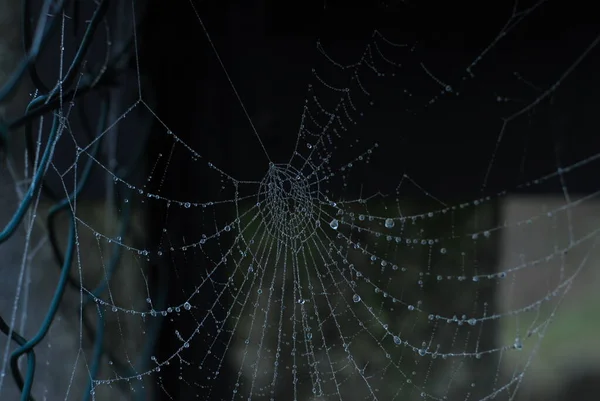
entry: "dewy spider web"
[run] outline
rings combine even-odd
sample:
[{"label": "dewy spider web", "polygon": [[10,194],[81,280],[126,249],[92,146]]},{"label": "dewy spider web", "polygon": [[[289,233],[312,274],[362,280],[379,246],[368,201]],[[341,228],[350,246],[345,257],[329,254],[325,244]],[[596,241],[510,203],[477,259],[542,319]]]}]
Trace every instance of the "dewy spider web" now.
[{"label": "dewy spider web", "polygon": [[[408,114],[418,114],[469,95],[469,83],[477,78],[477,69],[502,41],[543,6],[543,1],[527,9],[515,9],[504,27],[479,56],[466,66],[460,79],[446,82],[415,56],[419,43],[398,43],[376,30],[353,64],[340,63],[320,41],[315,47],[328,67],[314,68],[294,148],[286,163],[275,162],[253,124],[253,139],[259,141],[265,156],[264,176],[253,180],[239,179],[211,162],[166,125],[143,95],[138,75],[139,98],[85,146],[72,136],[77,154],[74,163],[60,170],[53,163],[51,169],[60,177],[65,196],[71,192],[70,173],[79,176],[89,162],[109,178],[114,191],[124,194],[121,209],[152,202],[163,204],[167,211],[158,248],[139,247],[130,237],[115,233],[84,214],[83,202],[73,196],[65,203],[76,221],[70,255],[77,266],[75,277],[84,288],[76,298],[82,310],[89,297],[99,314],[98,327],[115,321],[113,338],[121,342],[99,372],[81,339],[72,368],[73,376],[82,369],[91,381],[91,398],[117,397],[116,392],[139,394],[139,386],[154,383],[161,389],[164,372],[190,365],[198,367],[196,376],[180,375],[181,385],[194,389],[198,399],[212,400],[216,381],[228,381],[231,399],[351,400],[356,399],[400,400],[411,399],[513,399],[563,298],[581,272],[591,266],[599,229],[574,228],[571,213],[598,196],[599,191],[574,199],[565,184],[569,177],[599,163],[597,152],[519,184],[516,189],[562,185],[566,202],[553,209],[542,208],[524,218],[499,225],[480,216],[508,196],[506,191],[459,203],[439,199],[410,174],[399,174],[395,191],[347,196],[360,169],[367,171],[381,150],[379,144],[365,145],[349,140],[376,104],[377,85],[401,82],[406,70],[417,71],[435,85],[433,90],[404,90]],[[191,199],[171,199],[132,181],[97,156],[98,143],[138,107],[161,124],[173,147],[158,158],[147,182],[163,180],[175,148],[221,179],[222,192],[206,203]],[[481,262],[495,236],[527,232],[546,223],[568,225],[567,241],[558,235],[552,252],[524,257],[521,262],[496,271]],[[174,254],[202,262],[207,271],[182,304],[164,305],[148,291],[146,262],[168,263]],[[194,320],[195,329],[188,332],[173,326],[172,336],[181,342],[166,360],[147,354],[127,338],[136,325],[144,336],[147,324],[174,314]],[[533,109],[541,108],[586,58],[597,51],[598,37],[591,40],[546,89],[504,117],[482,186],[486,187],[505,133]],[[534,270],[545,278],[547,293],[504,309],[489,299],[489,288],[505,285]],[[171,237],[169,210],[201,210],[197,239]],[[114,246],[136,267],[128,272],[133,294],[124,297],[112,275],[107,253]],[[516,335],[508,342],[488,341],[484,332],[507,320],[517,320]],[[6,343],[1,364],[0,393],[5,389],[12,344]],[[85,238],[89,238],[100,274],[82,259]],[[200,360],[186,360],[185,351],[201,343],[207,351]],[[407,186],[417,191],[422,204],[417,206],[403,199]],[[215,54],[241,106],[245,106],[215,48]],[[61,121],[57,136],[65,135],[70,116],[57,115],[55,124]],[[105,279],[105,292],[87,290],[98,276]],[[19,294],[12,303],[11,329],[19,312]],[[196,299],[209,292],[214,302],[207,308]],[[342,146],[356,151],[351,157],[339,162]],[[583,258],[569,261],[567,253],[583,249]],[[233,366],[234,377],[220,377],[226,365]],[[215,280],[216,273],[225,270],[227,282]],[[60,363],[57,354],[49,353],[48,364]],[[46,145],[50,150],[58,139],[51,136]],[[65,399],[74,389],[65,381]],[[26,228],[28,241],[33,231],[33,222]],[[223,221],[221,211],[228,211],[232,218]],[[35,164],[45,166],[39,151]],[[432,299],[432,291],[447,295]],[[212,352],[224,345],[226,352]]]}]

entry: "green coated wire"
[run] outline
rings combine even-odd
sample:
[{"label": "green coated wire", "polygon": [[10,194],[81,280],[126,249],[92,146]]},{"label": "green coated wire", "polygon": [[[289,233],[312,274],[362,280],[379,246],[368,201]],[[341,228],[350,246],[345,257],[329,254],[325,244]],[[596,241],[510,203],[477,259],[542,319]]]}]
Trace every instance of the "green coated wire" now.
[{"label": "green coated wire", "polygon": [[[0,330],[19,345],[19,346],[23,346],[27,342],[26,339],[10,328],[0,315]],[[19,374],[15,374],[13,370],[13,378],[19,389],[22,390],[24,386],[23,378]],[[32,349],[27,352],[28,357],[27,362],[28,365],[35,365],[36,361],[35,353],[33,349]],[[29,401],[34,401],[33,397],[29,396]]]},{"label": "green coated wire", "polygon": [[28,190],[25,194],[17,210],[5,228],[0,233],[0,244],[2,244],[12,236],[22,221],[26,213],[29,208],[34,197],[40,188],[50,160],[50,156],[53,152],[59,129],[59,117],[56,113],[53,118],[53,124],[49,136],[45,150],[40,161],[39,167],[34,175]]},{"label": "green coated wire", "polygon": [[[12,353],[10,358],[10,362],[13,372],[18,371],[18,360],[20,356],[30,351],[44,339],[54,319],[63,296],[73,257],[75,245],[75,218],[71,215],[70,222],[69,237],[65,260],[53,298],[52,298],[48,312],[40,328],[34,337]],[[21,401],[26,401],[30,400],[31,392],[35,371],[35,365],[28,364],[23,387],[21,393]]]},{"label": "green coated wire", "polygon": [[[49,29],[46,28],[47,17],[53,0],[45,0],[41,8],[40,14],[36,31],[31,49],[21,60],[15,71],[0,89],[0,102],[5,101],[17,87],[23,76],[31,63],[35,62],[42,48],[43,43],[47,40]],[[58,7],[60,10],[64,4],[64,0],[62,0]]]}]

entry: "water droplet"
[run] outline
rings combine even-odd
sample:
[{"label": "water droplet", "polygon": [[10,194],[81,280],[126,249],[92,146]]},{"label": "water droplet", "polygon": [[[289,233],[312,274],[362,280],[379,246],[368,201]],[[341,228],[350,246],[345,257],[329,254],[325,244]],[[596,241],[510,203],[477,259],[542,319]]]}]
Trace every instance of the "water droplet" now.
[{"label": "water droplet", "polygon": [[186,202],[185,204],[184,202],[184,207],[186,208],[190,208],[191,206],[190,202]]},{"label": "water droplet", "polygon": [[390,218],[387,218],[385,221],[385,227],[388,228],[393,228],[395,224],[394,220]]},{"label": "water droplet", "polygon": [[339,225],[339,223],[337,219],[333,219],[330,224],[330,227],[335,230],[337,230]]},{"label": "water droplet", "polygon": [[523,345],[520,338],[517,337],[515,340],[514,344],[514,348],[519,351],[522,350],[523,346]]},{"label": "water droplet", "polygon": [[472,318],[468,320],[468,324],[471,324],[469,325],[474,326],[476,323],[476,319]]},{"label": "water droplet", "polygon": [[189,310],[191,309],[191,304],[189,302],[185,302],[184,305],[184,309]]},{"label": "water droplet", "polygon": [[398,345],[402,344],[401,343],[401,340],[399,336],[394,336],[393,339],[394,343]]},{"label": "water droplet", "polygon": [[353,299],[354,302],[357,303],[361,301],[361,297],[357,294],[354,294]]},{"label": "water droplet", "polygon": [[445,248],[441,248],[440,251],[441,254],[445,254],[447,253],[447,249]]}]

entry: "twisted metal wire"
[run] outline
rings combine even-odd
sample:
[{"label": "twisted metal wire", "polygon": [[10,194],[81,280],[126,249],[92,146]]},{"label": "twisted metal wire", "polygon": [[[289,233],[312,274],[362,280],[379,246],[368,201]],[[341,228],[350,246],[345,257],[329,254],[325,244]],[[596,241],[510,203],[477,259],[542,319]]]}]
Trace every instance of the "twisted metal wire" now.
[{"label": "twisted metal wire", "polygon": [[[47,313],[37,332],[30,340],[17,333],[0,315],[0,331],[19,346],[10,356],[10,368],[14,382],[20,390],[22,401],[34,401],[32,390],[36,368],[35,347],[47,336],[68,285],[87,294],[83,302],[83,309],[102,295],[110,284],[110,280],[120,260],[120,247],[115,247],[111,255],[106,275],[95,289],[89,290],[73,279],[69,273],[76,247],[75,229],[76,219],[70,206],[77,198],[89,183],[95,160],[102,159],[99,155],[102,142],[102,135],[108,124],[108,111],[110,107],[110,88],[118,85],[118,78],[123,69],[123,61],[130,51],[133,43],[133,35],[120,45],[95,72],[85,65],[85,60],[98,28],[106,19],[110,0],[99,1],[64,77],[54,85],[46,85],[37,73],[38,58],[52,34],[59,27],[58,18],[49,19],[48,14],[60,15],[70,6],[70,13],[74,16],[73,33],[77,34],[80,27],[77,17],[79,12],[79,2],[75,0],[44,0],[34,30],[31,25],[32,13],[31,0],[23,0],[22,19],[22,32],[25,55],[20,61],[14,72],[0,89],[0,103],[6,103],[27,73],[35,89],[36,96],[29,103],[22,115],[10,121],[0,120],[0,151],[8,147],[9,133],[23,127],[30,164],[37,165],[28,188],[16,210],[0,234],[0,246],[12,237],[22,222],[34,199],[42,192],[55,203],[50,209],[46,222],[49,239],[55,261],[60,268],[60,276]],[[89,119],[83,108],[79,108],[83,128],[93,145],[82,173],[71,194],[62,197],[45,183],[45,176],[53,155],[55,146],[65,125],[62,106],[92,93],[99,93],[102,98],[102,108],[95,132],[90,128]],[[87,391],[81,397],[86,401],[90,398],[102,356],[106,355],[112,361],[117,372],[124,375],[134,375],[134,369],[121,363],[103,347],[104,331],[104,318],[101,309],[97,308],[96,330],[84,313],[83,323],[86,333],[94,343]],[[38,164],[34,163],[34,149],[33,124],[39,117],[52,114],[52,124],[44,150]],[[60,247],[56,230],[56,217],[65,212],[69,217],[69,231],[67,245],[63,251]],[[123,212],[119,222],[119,235],[123,236],[129,227],[131,216],[131,206],[123,201],[124,197],[115,196],[113,200]],[[146,342],[141,359],[153,349],[160,324],[157,320],[147,333]],[[145,143],[141,143],[133,163],[121,173],[121,177],[126,180],[142,160]],[[24,378],[18,367],[19,358],[26,355],[27,360]],[[140,386],[136,392],[138,399],[145,399],[144,387]]]}]

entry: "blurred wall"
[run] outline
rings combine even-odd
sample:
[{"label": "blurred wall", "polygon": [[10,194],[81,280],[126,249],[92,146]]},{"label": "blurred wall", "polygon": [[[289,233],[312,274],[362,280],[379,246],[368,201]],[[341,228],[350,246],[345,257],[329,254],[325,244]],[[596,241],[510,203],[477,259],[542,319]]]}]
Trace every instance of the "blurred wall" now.
[{"label": "blurred wall", "polygon": [[[560,301],[564,289],[560,289],[536,310],[519,314],[518,318],[501,318],[502,344],[511,344],[517,335],[525,336],[528,329],[537,326],[552,316],[552,320],[542,338],[535,334],[529,339],[524,339],[523,352],[506,352],[502,368],[505,375],[510,376],[515,369],[520,370],[534,350],[535,343],[541,340],[539,347],[527,370],[519,399],[531,399],[524,394],[536,395],[546,400],[554,399],[569,386],[573,386],[585,376],[600,375],[600,270],[598,263],[600,253],[594,247],[594,236],[588,240],[581,240],[600,227],[600,202],[595,198],[548,216],[548,212],[560,208],[566,204],[564,197],[554,195],[538,196],[510,196],[503,205],[503,219],[508,226],[519,221],[525,223],[515,228],[503,228],[501,260],[500,270],[506,270],[535,261],[541,261],[537,265],[528,267],[508,275],[498,292],[500,308],[504,311],[514,310],[538,300],[543,300],[581,266],[581,270],[575,277],[570,288]],[[567,248],[568,252],[561,258],[559,250]],[[580,196],[571,193],[572,200],[576,201]],[[553,316],[551,315],[559,301],[560,305]],[[576,244],[571,244],[570,232]],[[545,258],[558,254],[549,261]]]}]

